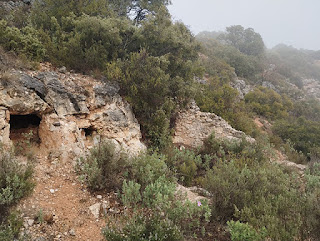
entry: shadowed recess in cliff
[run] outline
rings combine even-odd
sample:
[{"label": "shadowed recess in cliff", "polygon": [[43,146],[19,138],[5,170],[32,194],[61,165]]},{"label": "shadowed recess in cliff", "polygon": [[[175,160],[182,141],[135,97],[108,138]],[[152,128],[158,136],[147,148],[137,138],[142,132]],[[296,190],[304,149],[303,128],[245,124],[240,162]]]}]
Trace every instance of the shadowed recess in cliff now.
[{"label": "shadowed recess in cliff", "polygon": [[39,143],[40,141],[38,131],[41,120],[41,118],[34,114],[29,114],[31,115],[10,115],[10,139],[13,141],[22,141],[26,139]]}]

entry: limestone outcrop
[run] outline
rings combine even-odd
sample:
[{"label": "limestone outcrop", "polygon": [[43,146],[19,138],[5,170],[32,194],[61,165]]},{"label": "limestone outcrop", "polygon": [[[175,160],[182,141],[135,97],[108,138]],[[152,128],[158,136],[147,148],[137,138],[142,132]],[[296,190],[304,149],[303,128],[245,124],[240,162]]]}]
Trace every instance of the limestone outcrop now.
[{"label": "limestone outcrop", "polygon": [[243,80],[236,78],[234,80],[230,82],[231,87],[232,87],[238,91],[239,95],[239,99],[244,99],[244,96],[254,89],[255,88],[251,85],[245,84],[247,83]]},{"label": "limestone outcrop", "polygon": [[252,137],[247,136],[242,132],[234,129],[222,118],[212,113],[201,112],[199,108],[194,101],[192,102],[187,110],[179,113],[176,122],[175,131],[173,140],[174,144],[179,145],[190,147],[194,148],[202,145],[204,140],[210,136],[214,132],[216,138],[221,138],[229,140],[240,140],[244,137],[251,142],[255,141]]},{"label": "limestone outcrop", "polygon": [[37,129],[41,147],[50,150],[54,150],[68,156],[72,155],[77,156],[83,153],[84,150],[98,142],[101,136],[112,140],[131,153],[136,153],[145,149],[144,144],[140,141],[141,137],[140,127],[128,103],[124,101],[118,93],[119,89],[117,85],[104,81],[97,80],[91,77],[78,74],[65,73],[56,71],[49,65],[42,64],[40,71],[10,71],[10,74],[6,73],[6,78],[0,78],[0,142],[7,144],[11,143],[11,135],[14,130],[27,131],[29,127],[34,127],[35,122],[29,121],[39,117],[39,123]]},{"label": "limestone outcrop", "polygon": [[304,79],[303,82],[303,88],[308,97],[312,97],[318,100],[320,100],[320,82],[318,80],[314,79]]}]

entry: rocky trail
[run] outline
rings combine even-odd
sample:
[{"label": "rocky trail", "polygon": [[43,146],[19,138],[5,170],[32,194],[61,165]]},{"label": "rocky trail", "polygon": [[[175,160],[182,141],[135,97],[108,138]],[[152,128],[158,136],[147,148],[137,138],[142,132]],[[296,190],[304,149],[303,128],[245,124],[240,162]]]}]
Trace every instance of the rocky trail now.
[{"label": "rocky trail", "polygon": [[24,233],[33,240],[41,241],[46,240],[102,240],[101,230],[105,224],[105,219],[93,215],[94,210],[90,207],[95,204],[96,207],[104,206],[107,212],[115,209],[110,207],[110,203],[116,204],[114,194],[104,195],[94,195],[90,194],[79,180],[74,168],[75,163],[70,161],[62,161],[57,157],[48,156],[40,154],[36,156],[34,177],[36,184],[34,191],[31,195],[20,203],[19,208],[24,218]]}]

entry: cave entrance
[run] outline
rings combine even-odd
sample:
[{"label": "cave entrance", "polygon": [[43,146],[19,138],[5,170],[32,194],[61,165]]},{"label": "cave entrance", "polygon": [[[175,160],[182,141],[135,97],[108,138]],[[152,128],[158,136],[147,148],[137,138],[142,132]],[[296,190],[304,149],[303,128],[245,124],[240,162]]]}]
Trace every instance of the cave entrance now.
[{"label": "cave entrance", "polygon": [[82,135],[87,139],[89,138],[89,139],[93,138],[93,136],[96,132],[97,130],[91,126],[87,128],[81,128]]},{"label": "cave entrance", "polygon": [[86,128],[81,128],[80,131],[81,129],[81,134],[85,145],[87,146],[91,146],[93,143],[94,138],[97,134],[97,129],[91,126]]},{"label": "cave entrance", "polygon": [[86,138],[87,137],[92,137],[93,134],[96,130],[95,129],[90,127],[91,128],[83,128],[83,130]]},{"label": "cave entrance", "polygon": [[10,138],[13,142],[15,144],[25,147],[36,144],[38,145],[40,144],[39,131],[39,127],[41,120],[41,118],[34,114],[31,114],[27,115],[10,115]]}]

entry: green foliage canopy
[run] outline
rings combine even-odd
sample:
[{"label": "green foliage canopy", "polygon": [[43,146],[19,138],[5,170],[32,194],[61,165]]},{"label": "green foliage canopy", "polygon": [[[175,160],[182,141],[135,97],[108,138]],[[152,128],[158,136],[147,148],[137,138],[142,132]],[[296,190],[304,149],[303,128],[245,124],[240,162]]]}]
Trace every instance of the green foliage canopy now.
[{"label": "green foliage canopy", "polygon": [[254,29],[250,28],[245,29],[240,25],[234,25],[226,28],[226,33],[220,35],[219,38],[225,42],[225,43],[234,47],[240,51],[240,52],[245,54],[247,55],[260,56],[264,54],[265,46],[262,38],[261,35],[255,32]]}]

